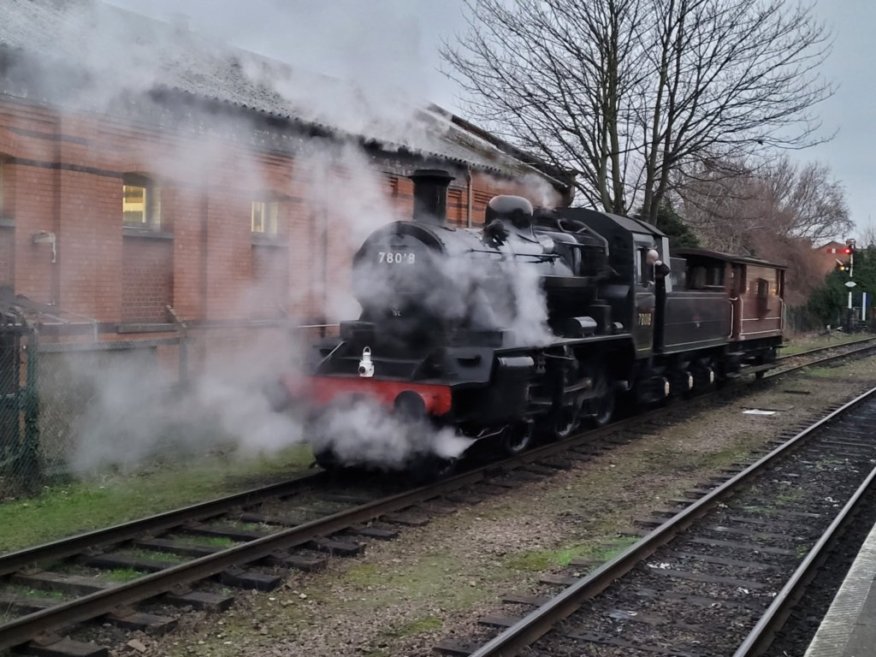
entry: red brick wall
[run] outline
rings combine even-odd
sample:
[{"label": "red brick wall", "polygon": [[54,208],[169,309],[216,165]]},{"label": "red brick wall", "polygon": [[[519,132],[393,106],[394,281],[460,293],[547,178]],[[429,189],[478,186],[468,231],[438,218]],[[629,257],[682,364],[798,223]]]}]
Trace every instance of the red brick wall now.
[{"label": "red brick wall", "polygon": [[253,283],[251,291],[251,311],[255,316],[264,317],[278,317],[288,304],[289,291],[288,287],[289,275],[288,248],[284,246],[264,245],[253,244],[252,249],[252,273]]},{"label": "red brick wall", "polygon": [[119,320],[121,305],[122,277],[122,246],[121,227],[122,187],[120,178],[98,176],[85,172],[61,170],[60,175],[60,230],[58,236],[58,253],[60,272],[60,308],[64,310],[91,317],[100,322],[115,322]]},{"label": "red brick wall", "polygon": [[173,288],[171,305],[180,318],[196,318],[203,317],[205,313],[206,285],[205,272],[206,256],[204,247],[207,235],[206,218],[206,202],[203,191],[196,187],[183,187],[166,185],[162,187],[162,212],[173,228]]},{"label": "red brick wall", "polygon": [[122,263],[121,322],[165,322],[169,320],[166,306],[171,303],[173,292],[173,244],[170,240],[145,237],[125,237],[123,242]]},{"label": "red brick wall", "polygon": [[222,193],[210,193],[207,203],[207,229],[206,252],[207,281],[206,300],[207,306],[206,319],[215,320],[239,319],[247,315],[245,294],[248,284],[252,279],[252,256],[250,210],[251,199]]},{"label": "red brick wall", "polygon": [[[294,315],[309,319],[323,314],[327,289],[350,286],[350,259],[360,243],[342,218],[308,205],[309,192],[294,175],[294,162],[283,154],[246,152],[240,144],[216,149],[221,154],[207,163],[191,154],[204,152],[202,141],[102,117],[65,115],[6,99],[0,102],[0,156],[11,158],[4,169],[13,182],[6,188],[7,212],[16,227],[0,229],[0,279],[14,279],[15,291],[42,302],[57,302],[61,308],[106,323],[167,321],[164,305],[171,304],[183,320],[234,320],[269,314],[266,303],[252,305],[253,289],[261,289],[278,290],[276,303],[287,306]],[[121,211],[122,175],[137,171],[154,177],[162,189],[162,230],[172,236],[171,241],[123,237]],[[280,247],[254,245],[250,225],[250,202],[267,192],[281,199]],[[403,176],[385,173],[385,189],[391,210],[385,221],[410,218],[413,205],[413,183]],[[472,224],[481,225],[486,201],[496,193],[528,193],[522,189],[475,172]],[[453,224],[468,224],[468,181],[459,172],[448,194],[448,217]],[[50,244],[32,244],[32,234],[43,230],[57,233],[58,260],[52,265]],[[375,168],[400,166],[374,161]],[[347,191],[339,182],[338,195]]]},{"label": "red brick wall", "polygon": [[14,230],[9,228],[0,227],[0,286],[12,286],[14,281],[14,271],[13,267],[14,263],[13,257],[14,251]]}]

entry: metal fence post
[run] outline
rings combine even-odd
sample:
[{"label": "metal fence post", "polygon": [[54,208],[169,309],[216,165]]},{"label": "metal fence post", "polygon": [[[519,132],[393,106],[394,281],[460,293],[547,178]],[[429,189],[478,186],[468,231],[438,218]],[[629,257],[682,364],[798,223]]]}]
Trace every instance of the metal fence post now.
[{"label": "metal fence post", "polygon": [[27,332],[27,341],[24,347],[26,353],[25,384],[22,391],[21,398],[23,403],[24,423],[24,432],[20,456],[19,470],[21,474],[21,484],[24,489],[33,492],[39,488],[42,482],[42,465],[40,455],[39,409],[38,362],[38,338],[37,331],[32,328]]}]

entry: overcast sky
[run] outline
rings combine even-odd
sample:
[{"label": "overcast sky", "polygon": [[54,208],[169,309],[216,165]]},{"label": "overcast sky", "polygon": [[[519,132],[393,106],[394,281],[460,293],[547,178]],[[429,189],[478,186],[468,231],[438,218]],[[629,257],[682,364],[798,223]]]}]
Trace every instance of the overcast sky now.
[{"label": "overcast sky", "polygon": [[[442,41],[464,30],[463,0],[218,0],[109,0],[113,4],[167,20],[185,17],[192,29],[256,52],[300,66],[339,77],[352,77],[366,84],[403,88],[458,113],[460,109],[455,84],[440,73],[438,49]],[[823,70],[826,77],[838,85],[837,93],[819,107],[826,135],[838,132],[832,142],[793,154],[794,159],[820,161],[829,165],[835,177],[845,185],[852,218],[860,227],[876,222],[876,126],[870,117],[876,116],[876,48],[872,28],[876,23],[876,3],[866,0],[815,0],[815,10],[834,32],[834,49]]]}]

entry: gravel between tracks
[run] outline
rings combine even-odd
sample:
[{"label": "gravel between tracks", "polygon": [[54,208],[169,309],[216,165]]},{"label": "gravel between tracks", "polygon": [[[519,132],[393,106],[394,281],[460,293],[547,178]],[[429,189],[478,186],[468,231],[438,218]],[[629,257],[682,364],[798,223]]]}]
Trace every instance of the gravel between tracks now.
[{"label": "gravel between tracks", "polygon": [[[316,574],[290,573],[282,589],[271,593],[239,594],[233,610],[216,616],[193,611],[182,615],[179,629],[165,637],[136,636],[136,649],[125,644],[115,649],[114,655],[224,656],[348,656],[430,655],[434,643],[449,634],[465,637],[478,634],[476,617],[499,610],[498,595],[535,589],[539,575],[559,568],[576,556],[605,558],[621,545],[617,534],[670,498],[699,483],[777,435],[785,424],[809,418],[875,384],[876,358],[866,358],[842,370],[822,369],[786,378],[662,432],[647,435],[571,470],[445,516],[437,516],[425,527],[404,529],[396,541],[369,543],[364,558],[331,560],[325,572]],[[743,415],[742,410],[753,407],[778,411],[772,416]],[[712,401],[694,401],[706,408]]]}]

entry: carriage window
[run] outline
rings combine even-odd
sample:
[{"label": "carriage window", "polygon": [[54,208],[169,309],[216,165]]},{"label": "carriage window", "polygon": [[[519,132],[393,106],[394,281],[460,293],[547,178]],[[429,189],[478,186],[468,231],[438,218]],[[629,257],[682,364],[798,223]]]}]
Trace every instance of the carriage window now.
[{"label": "carriage window", "polygon": [[769,296],[770,286],[769,281],[762,279],[756,279],[757,293],[758,298],[764,298]]},{"label": "carriage window", "polygon": [[748,293],[754,295],[761,296],[778,295],[778,277],[775,269],[770,269],[766,267],[757,267],[753,266],[748,268],[749,282]]},{"label": "carriage window", "polygon": [[713,286],[723,287],[724,283],[724,271],[723,267],[712,267],[707,270],[706,285]]}]

